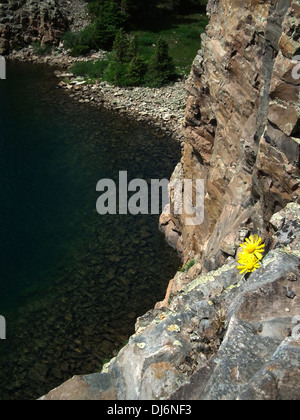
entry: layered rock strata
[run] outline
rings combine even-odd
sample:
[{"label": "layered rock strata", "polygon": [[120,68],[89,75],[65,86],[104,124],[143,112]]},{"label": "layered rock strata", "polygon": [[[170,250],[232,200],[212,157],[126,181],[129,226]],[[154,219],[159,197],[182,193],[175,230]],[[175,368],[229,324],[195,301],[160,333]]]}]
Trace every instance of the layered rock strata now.
[{"label": "layered rock strata", "polygon": [[173,205],[169,214],[161,217],[161,227],[170,242],[182,255],[185,261],[199,254],[204,270],[216,269],[230,256],[235,256],[240,241],[251,231],[265,236],[267,225],[272,215],[291,201],[300,203],[300,182],[299,163],[300,141],[299,109],[300,79],[294,59],[300,52],[299,32],[300,12],[300,2],[296,0],[259,1],[251,0],[244,1],[210,0],[208,6],[210,21],[206,34],[202,36],[202,47],[195,60],[187,86],[189,94],[184,126],[185,140],[181,161],[174,173],[173,179],[205,179],[205,221],[199,226],[187,226],[185,214],[179,216],[174,214]]}]

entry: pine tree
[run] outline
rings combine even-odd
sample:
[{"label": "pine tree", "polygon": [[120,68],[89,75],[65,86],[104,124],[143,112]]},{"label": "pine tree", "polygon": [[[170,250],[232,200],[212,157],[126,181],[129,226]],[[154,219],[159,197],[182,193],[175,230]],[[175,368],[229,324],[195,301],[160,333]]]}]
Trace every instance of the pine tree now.
[{"label": "pine tree", "polygon": [[139,86],[143,85],[144,81],[144,77],[147,71],[147,65],[143,59],[140,56],[136,55],[131,61],[128,70],[128,84],[131,86]]},{"label": "pine tree", "polygon": [[135,57],[139,54],[139,40],[137,35],[135,35],[130,41],[130,42],[128,50],[128,62],[129,62]]},{"label": "pine tree", "polygon": [[115,40],[113,44],[113,48],[114,60],[119,63],[124,63],[128,62],[128,55],[130,44],[128,36],[123,29],[120,29],[117,34]]},{"label": "pine tree", "polygon": [[110,0],[102,3],[99,7],[99,15],[95,22],[98,37],[98,41],[99,47],[104,49],[111,50],[114,40],[120,28],[123,28],[126,22],[126,16],[122,13],[119,5],[116,0]]},{"label": "pine tree", "polygon": [[168,44],[164,39],[160,38],[156,47],[155,52],[149,63],[147,78],[147,82],[150,86],[157,87],[165,85],[175,80],[177,76],[175,66],[173,59],[169,56],[169,48]]}]

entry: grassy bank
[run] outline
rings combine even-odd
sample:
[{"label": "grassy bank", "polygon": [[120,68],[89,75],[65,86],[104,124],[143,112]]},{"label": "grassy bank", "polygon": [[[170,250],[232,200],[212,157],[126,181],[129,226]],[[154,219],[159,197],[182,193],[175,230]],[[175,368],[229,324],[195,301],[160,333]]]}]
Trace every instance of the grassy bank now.
[{"label": "grassy bank", "polygon": [[[172,59],[175,66],[175,74],[180,77],[189,74],[193,60],[201,45],[200,35],[203,33],[208,22],[206,14],[193,14],[186,16],[174,16],[164,22],[159,22],[146,30],[139,30],[133,31],[128,35],[132,39],[136,38],[139,42],[137,47],[139,57],[145,65],[149,64],[154,56],[160,39],[164,39],[169,47],[169,55]],[[115,58],[113,52],[108,55],[106,60],[95,62],[80,62],[75,64],[71,70],[76,76],[83,76],[91,80],[104,80],[120,86],[132,85],[147,86],[160,86],[160,81],[154,84],[145,78],[138,78],[139,81],[135,83],[128,83],[128,78],[123,77],[129,66],[122,63],[117,66],[117,71],[123,75],[114,80],[115,66],[111,65]]]},{"label": "grassy bank", "polygon": [[201,45],[200,36],[205,30],[209,20],[205,14],[192,14],[185,16],[172,16],[167,20],[163,22],[158,22],[156,28],[154,24],[150,29],[143,31],[134,31],[133,34],[137,35],[139,39],[140,53],[145,60],[149,60],[153,54],[154,50],[159,38],[162,37],[168,42],[170,55],[174,60],[177,70],[180,75],[184,75],[189,73],[194,58]]},{"label": "grassy bank", "polygon": [[[86,55],[92,50],[102,49],[110,52],[104,62],[92,63],[76,63],[71,70],[76,75],[92,79],[99,79],[118,86],[137,86],[160,87],[174,82],[180,77],[187,75],[190,71],[193,60],[201,45],[200,35],[205,31],[208,21],[205,11],[205,0],[187,0],[187,3],[182,0],[154,0],[149,3],[142,0],[138,3],[128,0],[96,0],[90,0],[89,9],[94,19],[92,24],[79,33],[69,33],[64,36],[65,47],[71,49],[71,55],[76,56]],[[148,15],[144,12],[149,7]]]}]

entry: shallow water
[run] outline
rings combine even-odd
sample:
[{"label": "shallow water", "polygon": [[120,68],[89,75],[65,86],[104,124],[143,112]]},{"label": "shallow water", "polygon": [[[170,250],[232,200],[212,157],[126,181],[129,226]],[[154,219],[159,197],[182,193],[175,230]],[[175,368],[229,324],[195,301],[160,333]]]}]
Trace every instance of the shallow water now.
[{"label": "shallow water", "polygon": [[98,370],[103,360],[110,357],[134,331],[135,319],[163,298],[168,282],[172,278],[180,264],[178,257],[168,246],[158,230],[158,216],[100,216],[96,211],[96,202],[99,195],[96,191],[96,183],[103,178],[118,180],[119,171],[128,171],[128,178],[155,179],[169,178],[180,157],[180,146],[169,138],[158,138],[150,127],[132,121],[111,112],[76,103],[58,88],[51,68],[26,64],[8,64],[7,81],[0,81],[0,217],[0,314],[7,318],[7,341],[0,340],[0,399],[30,399],[37,398],[75,374],[91,373]]}]

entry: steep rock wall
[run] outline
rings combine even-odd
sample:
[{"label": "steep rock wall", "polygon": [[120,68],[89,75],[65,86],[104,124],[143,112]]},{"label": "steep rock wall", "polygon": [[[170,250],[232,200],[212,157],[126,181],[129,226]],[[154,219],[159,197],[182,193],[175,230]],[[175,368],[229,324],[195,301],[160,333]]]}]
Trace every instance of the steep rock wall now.
[{"label": "steep rock wall", "polygon": [[202,47],[195,60],[187,86],[189,94],[184,126],[185,140],[181,161],[174,173],[173,178],[205,179],[205,220],[201,226],[186,226],[185,215],[180,216],[172,214],[161,216],[161,227],[172,245],[182,254],[185,261],[199,254],[205,270],[213,269],[221,265],[229,255],[234,256],[241,240],[250,231],[266,236],[267,225],[272,215],[291,201],[300,202],[299,155],[300,132],[299,117],[299,91],[300,80],[292,76],[296,66],[293,57],[300,53],[299,33],[300,0],[269,1],[247,0],[242,2],[235,0],[210,0],[208,6],[210,21],[206,34],[202,36]]},{"label": "steep rock wall", "polygon": [[41,42],[42,45],[47,44],[55,44],[60,40],[63,33],[68,29],[73,29],[77,30],[86,25],[88,20],[85,0],[72,0],[72,2],[65,0],[2,0],[0,3],[0,54],[8,54],[12,49],[36,42]]}]

